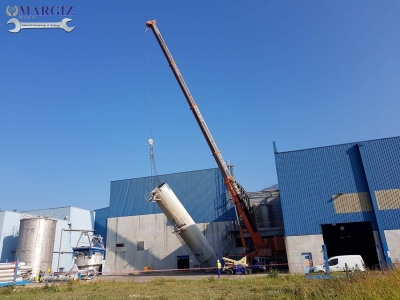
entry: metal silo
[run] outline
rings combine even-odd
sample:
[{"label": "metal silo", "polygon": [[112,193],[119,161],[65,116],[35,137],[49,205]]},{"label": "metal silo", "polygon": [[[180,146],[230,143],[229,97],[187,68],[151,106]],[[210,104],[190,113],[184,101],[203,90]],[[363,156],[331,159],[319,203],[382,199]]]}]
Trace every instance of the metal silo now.
[{"label": "metal silo", "polygon": [[149,200],[156,202],[173,226],[176,234],[180,236],[197,259],[204,266],[215,266],[217,261],[214,251],[206,238],[174,193],[167,183],[163,183],[149,193]]},{"label": "metal silo", "polygon": [[38,274],[40,270],[46,271],[52,267],[53,254],[57,220],[38,217],[36,218],[29,218],[21,219],[20,224],[18,248],[17,246],[16,256],[21,261],[32,267],[32,274],[33,278]]},{"label": "metal silo", "polygon": [[255,219],[255,222],[258,228],[268,228],[273,227],[272,218],[272,205],[262,203],[253,208],[254,215]]}]

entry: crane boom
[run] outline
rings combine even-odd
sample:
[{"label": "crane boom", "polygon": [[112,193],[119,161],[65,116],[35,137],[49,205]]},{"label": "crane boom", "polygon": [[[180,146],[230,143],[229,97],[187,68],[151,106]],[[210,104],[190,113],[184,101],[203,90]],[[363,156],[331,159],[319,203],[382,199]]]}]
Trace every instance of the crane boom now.
[{"label": "crane boom", "polygon": [[[199,109],[184,80],[156,24],[156,20],[146,22],[147,27],[151,28],[161,48],[178,83],[201,130],[207,142],[217,164],[224,177],[225,183],[232,196],[232,200],[236,208],[238,213],[245,225],[251,237],[256,248],[255,254],[262,255],[262,251],[266,249],[266,243],[261,237],[250,214],[249,207],[249,198],[245,190],[240,186],[232,175],[219,150],[204,119],[201,114]],[[243,242],[243,234],[241,231],[241,236]]]}]

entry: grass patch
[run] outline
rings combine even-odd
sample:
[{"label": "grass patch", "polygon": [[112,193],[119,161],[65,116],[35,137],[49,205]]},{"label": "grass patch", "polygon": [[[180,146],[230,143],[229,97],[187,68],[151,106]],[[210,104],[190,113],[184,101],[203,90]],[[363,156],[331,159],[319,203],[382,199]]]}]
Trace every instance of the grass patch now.
[{"label": "grass patch", "polygon": [[141,299],[172,300],[183,299],[198,300],[211,299],[215,300],[234,299],[250,299],[254,300],[261,299],[330,299],[347,300],[368,299],[400,299],[400,270],[383,274],[379,272],[353,272],[349,278],[345,277],[337,279],[321,280],[309,280],[303,276],[275,274],[271,272],[265,276],[227,276],[217,279],[214,275],[198,280],[185,280],[168,279],[168,277],[159,277],[152,281],[143,283],[133,282],[105,282],[98,280],[87,282],[78,282],[74,281],[61,284],[47,284],[40,288],[16,287],[8,287],[0,288],[0,299],[60,299],[64,300],[73,299]]},{"label": "grass patch", "polygon": [[50,284],[50,286],[47,282],[42,288],[42,290],[45,292],[51,292],[55,293],[60,292],[60,289],[59,285],[54,284]]},{"label": "grass patch", "polygon": [[278,277],[279,274],[277,270],[275,269],[271,269],[268,274],[268,275],[270,278],[274,278]]},{"label": "grass patch", "polygon": [[163,277],[158,277],[154,282],[155,285],[164,285],[166,282],[165,278]]}]

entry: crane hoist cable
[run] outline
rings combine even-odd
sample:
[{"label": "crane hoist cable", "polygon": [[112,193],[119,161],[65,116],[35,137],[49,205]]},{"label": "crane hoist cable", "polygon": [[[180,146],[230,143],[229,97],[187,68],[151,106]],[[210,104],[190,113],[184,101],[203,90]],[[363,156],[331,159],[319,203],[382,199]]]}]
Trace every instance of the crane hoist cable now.
[{"label": "crane hoist cable", "polygon": [[[147,102],[148,124],[148,144],[150,148],[150,182],[152,187],[157,186],[161,184],[161,182],[158,176],[154,155],[154,148],[153,146],[154,142],[153,138],[152,119],[152,92],[151,94],[152,86],[152,76],[151,72],[150,51],[150,46],[149,35],[147,35],[146,52],[146,88]],[[147,32],[147,27],[145,32]]]}]

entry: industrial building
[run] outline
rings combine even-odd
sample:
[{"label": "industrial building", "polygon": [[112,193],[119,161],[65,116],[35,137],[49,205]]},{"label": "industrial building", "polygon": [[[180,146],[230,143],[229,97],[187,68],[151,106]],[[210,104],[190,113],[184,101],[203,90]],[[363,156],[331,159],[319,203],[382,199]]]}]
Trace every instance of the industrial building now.
[{"label": "industrial building", "polygon": [[[96,233],[106,237],[106,261],[105,265],[106,271],[141,270],[145,267],[156,269],[196,268],[200,265],[195,256],[173,232],[169,222],[156,204],[145,200],[145,195],[157,185],[155,178],[149,177],[115,181],[111,182],[110,199],[110,206],[96,211],[95,229]],[[238,230],[236,213],[224,183],[223,176],[218,168],[163,175],[158,176],[159,182],[167,182],[188,212],[204,234],[214,249],[217,258],[233,254],[243,254],[243,249]],[[284,233],[282,215],[279,198],[279,193],[278,189],[274,189],[250,194],[251,203],[254,207],[254,217],[263,237],[269,238],[269,242],[277,244],[273,259],[286,262],[285,246],[282,242]],[[249,236],[246,232],[246,243],[251,241]]]},{"label": "industrial building", "polygon": [[[37,210],[20,212],[12,211],[0,211],[0,262],[15,261],[22,251],[31,252],[40,246],[41,251],[36,251],[36,253],[40,252],[50,263],[48,267],[53,271],[68,271],[72,268],[74,264],[72,248],[76,247],[82,232],[94,232],[94,226],[95,212],[74,207],[63,207],[59,208],[54,208]],[[43,228],[47,236],[43,237],[41,244],[38,240],[30,238],[38,228]],[[46,224],[32,224],[20,227],[26,220]]]},{"label": "industrial building", "polygon": [[303,272],[303,260],[310,259],[317,263],[322,261],[321,245],[326,243],[328,256],[359,254],[363,257],[366,264],[370,267],[379,265],[379,259],[388,266],[400,262],[400,137],[381,139],[294,151],[279,152],[274,144],[274,149],[285,231],[285,237],[290,272]]},{"label": "industrial building", "polygon": [[[281,152],[274,146],[277,172],[279,184],[258,192],[249,192],[251,213],[259,232],[273,251],[266,263],[288,264],[290,273],[304,273],[304,260],[312,260],[315,265],[323,261],[321,246],[326,243],[328,256],[360,254],[368,266],[392,265],[400,261],[400,137],[390,138],[293,151]],[[52,271],[70,270],[74,263],[72,249],[78,242],[81,232],[88,231],[103,236],[106,252],[103,271],[114,272],[140,270],[149,267],[156,269],[179,269],[200,267],[200,262],[175,232],[167,218],[158,205],[145,199],[145,195],[162,182],[166,181],[213,248],[217,258],[243,253],[243,247],[251,246],[252,240],[248,232],[244,231],[244,246],[240,237],[236,212],[221,172],[218,168],[209,169],[147,177],[113,181],[110,187],[110,202],[108,207],[91,211],[70,207],[21,212],[0,211],[0,262],[16,260],[21,220],[28,218],[43,218],[56,221],[52,250]]]}]

